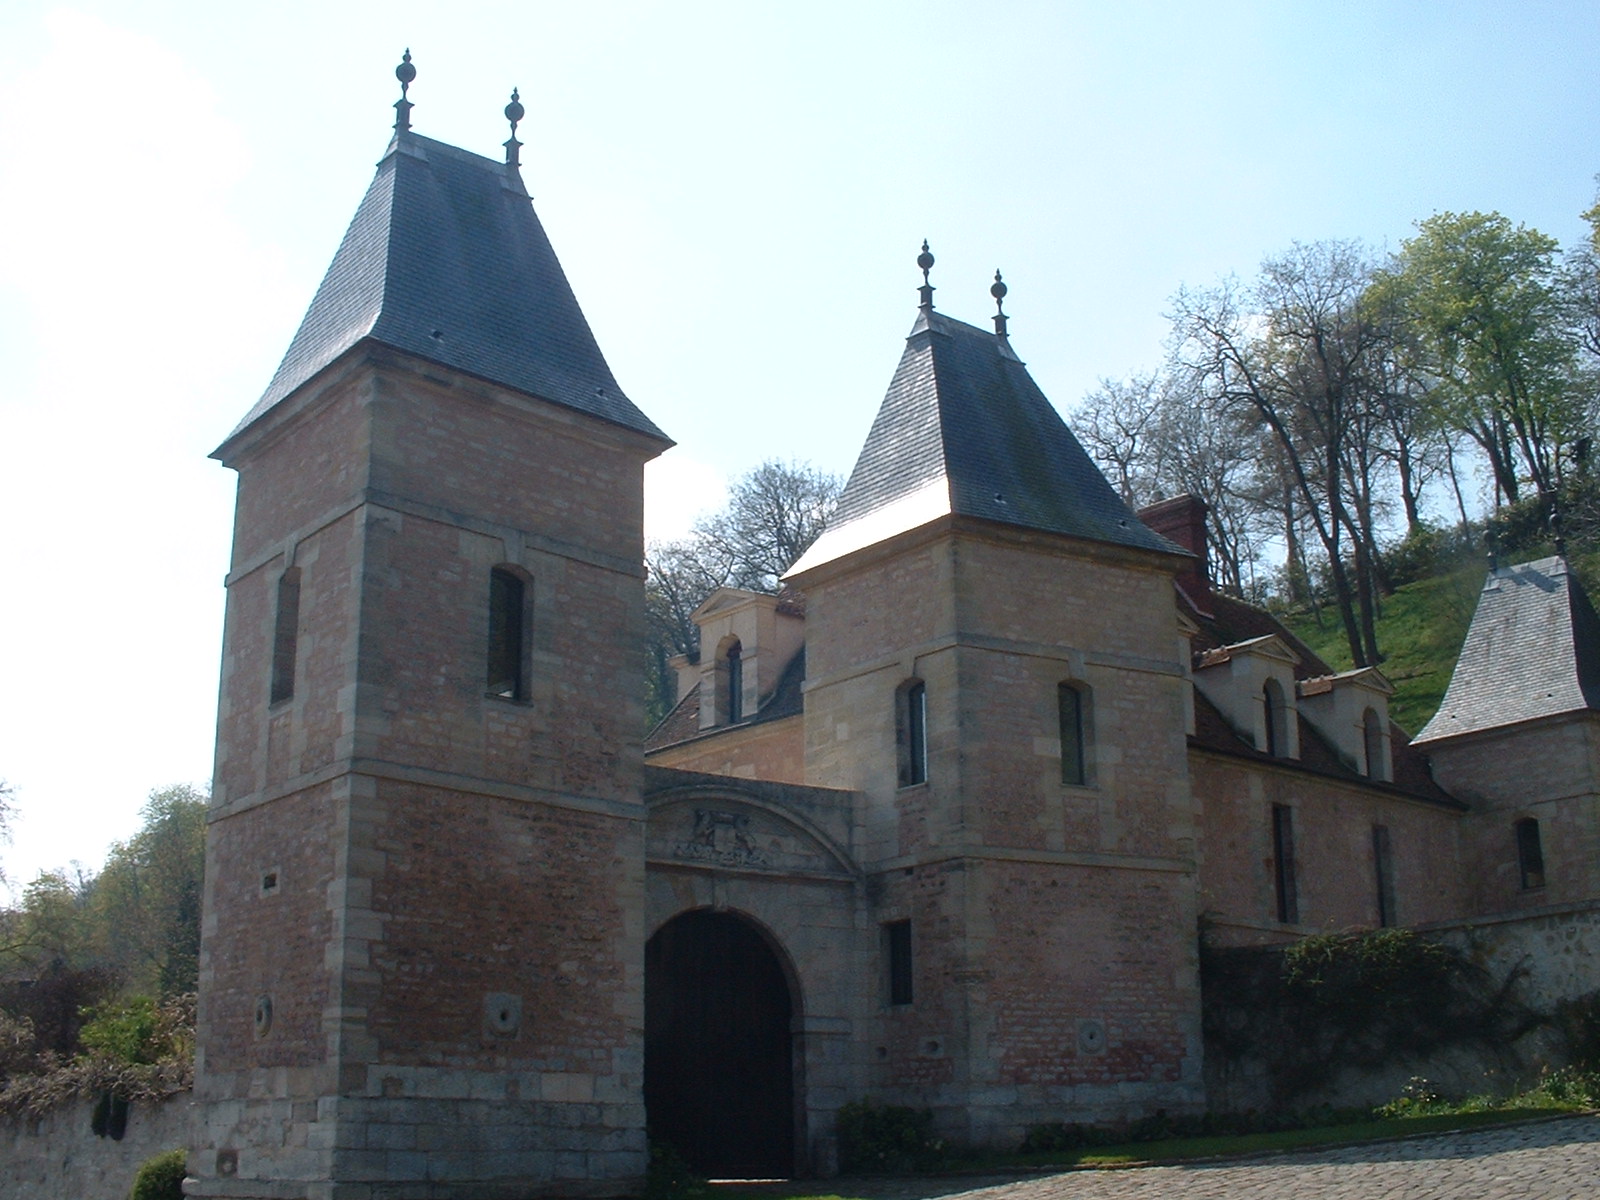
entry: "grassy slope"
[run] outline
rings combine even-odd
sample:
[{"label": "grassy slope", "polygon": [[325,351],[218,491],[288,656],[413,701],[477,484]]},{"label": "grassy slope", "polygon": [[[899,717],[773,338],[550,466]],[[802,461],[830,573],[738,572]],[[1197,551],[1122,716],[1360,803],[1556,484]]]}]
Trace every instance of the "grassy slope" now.
[{"label": "grassy slope", "polygon": [[[1384,602],[1377,629],[1379,648],[1386,657],[1380,668],[1397,690],[1390,704],[1391,717],[1413,736],[1439,708],[1486,574],[1482,565],[1474,562],[1451,573],[1422,580],[1400,588]],[[1295,634],[1338,671],[1353,666],[1342,624],[1333,609],[1323,608],[1320,621],[1310,612],[1284,614],[1282,618]]]},{"label": "grassy slope", "polygon": [[[1432,716],[1441,702],[1485,579],[1486,565],[1480,560],[1471,560],[1446,572],[1402,587],[1384,601],[1377,628],[1379,647],[1386,659],[1379,667],[1397,689],[1389,707],[1392,718],[1414,736]],[[1325,607],[1320,618],[1309,612],[1278,614],[1297,636],[1338,671],[1353,665],[1345,635],[1334,609]],[[1591,600],[1600,593],[1600,552],[1573,556],[1570,560]],[[1517,557],[1517,562],[1542,555],[1532,552]]]}]

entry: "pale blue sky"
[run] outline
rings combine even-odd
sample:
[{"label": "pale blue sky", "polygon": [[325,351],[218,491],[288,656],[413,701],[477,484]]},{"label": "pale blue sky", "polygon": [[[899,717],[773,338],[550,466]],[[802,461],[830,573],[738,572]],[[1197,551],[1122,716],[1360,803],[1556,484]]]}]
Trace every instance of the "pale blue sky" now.
[{"label": "pale blue sky", "polygon": [[1156,364],[1172,292],[1253,268],[1297,239],[1356,238],[1392,248],[1433,211],[1494,209],[1572,243],[1600,172],[1600,6],[1589,3],[701,3],[201,3],[179,0],[57,5],[11,0],[0,20],[0,496],[0,635],[6,645],[0,703],[0,774],[18,788],[21,813],[5,864],[14,879],[75,858],[95,866],[109,839],[129,835],[151,787],[209,777],[232,477],[205,456],[262,392],[387,143],[400,50],[413,49],[417,131],[493,156],[507,134],[501,111],[513,84],[522,90],[524,178],[622,387],[679,445],[663,462],[652,517],[667,532],[718,498],[718,481],[777,454],[848,472],[914,317],[917,245],[932,241],[939,308],[983,323],[994,268],[1006,273],[1014,344],[1057,407],[1069,411],[1096,381]]}]

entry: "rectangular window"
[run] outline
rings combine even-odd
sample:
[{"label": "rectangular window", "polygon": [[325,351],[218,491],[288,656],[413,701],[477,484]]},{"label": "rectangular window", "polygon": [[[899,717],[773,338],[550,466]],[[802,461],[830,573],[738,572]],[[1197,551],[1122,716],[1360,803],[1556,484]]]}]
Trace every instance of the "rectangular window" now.
[{"label": "rectangular window", "polygon": [[1295,883],[1292,809],[1284,805],[1272,805],[1272,828],[1275,889],[1278,921],[1287,924],[1298,924],[1299,918]]},{"label": "rectangular window", "polygon": [[1380,927],[1389,927],[1396,924],[1396,915],[1392,855],[1389,831],[1385,825],[1373,825],[1372,836],[1378,917]]},{"label": "rectangular window", "polygon": [[913,999],[913,971],[911,923],[908,919],[884,924],[884,948],[887,961],[887,981],[888,1003],[892,1006],[910,1005]]},{"label": "rectangular window", "polygon": [[523,580],[508,570],[497,568],[491,572],[487,669],[487,690],[490,695],[515,700],[525,699],[524,657],[525,587]]},{"label": "rectangular window", "polygon": [[898,693],[897,706],[897,737],[899,753],[899,784],[903,787],[925,783],[927,779],[926,704],[926,687],[921,681],[915,681],[903,687]]},{"label": "rectangular window", "polygon": [[300,569],[292,566],[279,579],[277,591],[277,607],[274,632],[269,702],[274,704],[290,699],[294,695],[300,596]]},{"label": "rectangular window", "polygon": [[1527,890],[1545,887],[1545,872],[1539,823],[1536,819],[1526,818],[1516,822],[1515,827],[1521,888]]},{"label": "rectangular window", "polygon": [[1083,694],[1074,686],[1063,683],[1058,686],[1058,703],[1061,758],[1061,777],[1064,784],[1083,786],[1086,782],[1086,773],[1083,713]]}]

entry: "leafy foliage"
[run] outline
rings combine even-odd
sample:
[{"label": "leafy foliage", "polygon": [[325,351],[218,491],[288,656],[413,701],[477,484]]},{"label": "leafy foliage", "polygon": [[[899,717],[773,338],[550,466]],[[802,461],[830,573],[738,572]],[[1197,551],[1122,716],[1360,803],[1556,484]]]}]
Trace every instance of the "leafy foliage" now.
[{"label": "leafy foliage", "polygon": [[950,1155],[949,1146],[933,1133],[933,1115],[931,1110],[876,1104],[869,1098],[841,1106],[837,1118],[840,1164],[842,1170],[853,1173],[887,1173],[927,1170],[937,1167]]},{"label": "leafy foliage", "polygon": [[1549,1019],[1518,1000],[1521,968],[1496,981],[1456,949],[1402,928],[1319,935],[1282,947],[1219,948],[1202,943],[1202,1015],[1208,1053],[1233,1062],[1252,1055],[1264,1058],[1277,1104],[1284,1106],[1330,1082],[1339,1066],[1369,1067],[1420,1059],[1447,1047],[1471,1045],[1498,1053]]},{"label": "leafy foliage", "polygon": [[160,1099],[193,1086],[195,997],[192,993],[153,1006],[148,1000],[107,1004],[96,1010],[85,1027],[86,1051],[70,1059],[48,1051],[37,1056],[30,1071],[9,1077],[0,1088],[0,1114],[21,1113],[40,1115],[71,1100],[89,1096],[112,1097],[121,1102]]},{"label": "leafy foliage", "polygon": [[182,1184],[186,1173],[186,1150],[176,1149],[152,1157],[140,1165],[130,1195],[130,1200],[182,1200],[183,1194]]}]

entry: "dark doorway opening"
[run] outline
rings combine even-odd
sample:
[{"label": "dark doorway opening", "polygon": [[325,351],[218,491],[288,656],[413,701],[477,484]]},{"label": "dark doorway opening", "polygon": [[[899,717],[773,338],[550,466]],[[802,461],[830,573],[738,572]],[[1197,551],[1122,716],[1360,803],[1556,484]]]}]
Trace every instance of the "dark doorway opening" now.
[{"label": "dark doorway opening", "polygon": [[794,1007],[788,980],[774,949],[755,926],[727,913],[694,911],[670,920],[646,943],[645,1098],[651,1138],[670,1144],[697,1173],[716,1178],[786,1178],[794,1173],[795,1118],[791,1028]]}]

